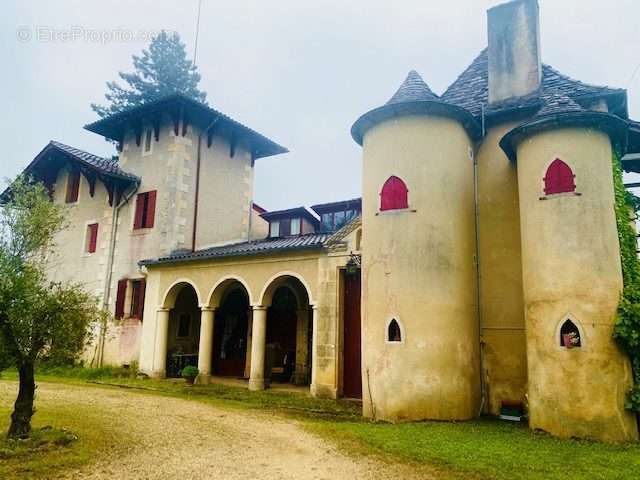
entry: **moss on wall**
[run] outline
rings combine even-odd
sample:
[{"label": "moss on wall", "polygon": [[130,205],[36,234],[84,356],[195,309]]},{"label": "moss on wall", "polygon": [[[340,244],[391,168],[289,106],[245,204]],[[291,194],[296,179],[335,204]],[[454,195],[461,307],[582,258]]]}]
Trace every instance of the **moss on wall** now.
[{"label": "moss on wall", "polygon": [[624,287],[618,310],[618,318],[614,330],[614,338],[623,350],[627,353],[631,360],[635,384],[629,393],[626,404],[626,408],[640,413],[640,265],[637,254],[636,232],[630,217],[630,211],[638,211],[638,198],[633,195],[625,189],[623,181],[621,163],[618,153],[613,154],[613,167],[616,217],[620,248]]}]

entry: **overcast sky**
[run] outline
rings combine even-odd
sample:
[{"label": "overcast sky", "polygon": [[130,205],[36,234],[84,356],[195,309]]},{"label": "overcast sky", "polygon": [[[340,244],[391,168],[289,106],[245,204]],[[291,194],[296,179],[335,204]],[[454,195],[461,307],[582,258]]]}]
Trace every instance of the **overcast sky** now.
[{"label": "overcast sky", "polygon": [[[411,69],[416,69],[439,95],[486,45],[486,8],[501,2],[497,0],[267,0],[203,0],[197,61],[202,77],[200,88],[208,93],[209,104],[289,148],[291,153],[257,161],[254,200],[269,210],[357,197],[361,190],[361,151],[349,135],[350,126],[360,114],[387,101]],[[4,153],[0,177],[13,177],[52,139],[108,157],[115,152],[102,138],[81,128],[96,118],[89,103],[103,101],[106,81],[115,79],[119,70],[132,71],[131,56],[145,47],[147,42],[106,38],[118,30],[136,33],[167,29],[179,32],[192,56],[194,46],[197,0],[94,1],[82,0],[4,0],[0,22],[2,68],[0,86],[3,109],[0,118],[0,141]],[[640,71],[633,75],[640,62],[639,0],[540,0],[543,61],[584,82],[628,88],[631,117],[640,118]],[[78,38],[68,41],[46,39],[51,33],[71,32]]]}]

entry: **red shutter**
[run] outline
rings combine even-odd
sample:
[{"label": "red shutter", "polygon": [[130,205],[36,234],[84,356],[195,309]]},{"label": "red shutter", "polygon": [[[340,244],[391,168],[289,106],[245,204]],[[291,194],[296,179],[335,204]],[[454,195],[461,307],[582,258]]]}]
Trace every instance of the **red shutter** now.
[{"label": "red shutter", "polygon": [[146,281],[144,278],[139,280],[138,296],[137,303],[137,310],[135,313],[135,317],[141,320],[143,319],[144,306],[145,296],[146,285]]},{"label": "red shutter", "polygon": [[143,228],[143,222],[144,206],[146,194],[142,193],[137,195],[136,202],[135,212],[134,225],[134,229],[138,229]]},{"label": "red shutter", "polygon": [[399,178],[395,176],[391,176],[385,183],[380,194],[381,198],[381,203],[380,210],[383,211],[387,210],[404,209],[408,208],[408,190],[404,182]]},{"label": "red shutter", "polygon": [[66,198],[66,203],[73,203],[77,201],[79,193],[80,173],[76,171],[69,172],[67,187]]},{"label": "red shutter", "polygon": [[98,227],[98,223],[88,225],[89,233],[89,239],[87,249],[88,253],[93,253],[96,251],[97,243]]},{"label": "red shutter", "polygon": [[548,168],[544,179],[545,185],[545,194],[549,195],[554,194],[568,192],[574,192],[576,187],[574,180],[574,175],[570,167],[566,163],[559,159],[557,159],[552,162]]},{"label": "red shutter", "polygon": [[148,197],[147,201],[147,205],[146,216],[144,220],[144,224],[145,228],[152,228],[154,225],[155,212],[156,202],[156,197],[157,191],[151,191],[147,193]]},{"label": "red shutter", "polygon": [[117,292],[115,310],[115,318],[119,319],[123,318],[124,314],[124,308],[126,292],[128,282],[126,278],[118,281],[117,288]]}]

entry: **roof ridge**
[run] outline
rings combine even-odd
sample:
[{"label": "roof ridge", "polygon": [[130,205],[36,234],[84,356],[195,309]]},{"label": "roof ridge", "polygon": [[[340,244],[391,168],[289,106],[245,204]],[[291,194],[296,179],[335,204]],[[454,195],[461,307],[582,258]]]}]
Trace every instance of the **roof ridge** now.
[{"label": "roof ridge", "polygon": [[438,101],[439,97],[434,93],[417,71],[412,69],[408,72],[407,76],[395,93],[386,103],[386,105],[416,101]]}]

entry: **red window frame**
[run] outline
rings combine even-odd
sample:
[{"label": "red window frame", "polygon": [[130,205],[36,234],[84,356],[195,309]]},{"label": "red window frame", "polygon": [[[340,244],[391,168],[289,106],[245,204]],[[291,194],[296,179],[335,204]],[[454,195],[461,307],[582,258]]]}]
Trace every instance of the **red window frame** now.
[{"label": "red window frame", "polygon": [[575,192],[576,187],[575,182],[575,176],[568,164],[557,158],[548,166],[544,179],[544,193],[547,195],[551,195],[561,193],[568,193]]},{"label": "red window frame", "polygon": [[65,201],[67,203],[74,203],[78,201],[79,194],[80,176],[80,171],[70,171],[68,175],[67,183],[67,187]]},{"label": "red window frame", "polygon": [[155,214],[157,191],[154,190],[138,194],[136,200],[136,206],[134,220],[134,229],[153,228],[155,221]]},{"label": "red window frame", "polygon": [[145,279],[136,279],[131,281],[131,302],[130,315],[132,318],[136,318],[142,320],[143,316],[146,285]]},{"label": "red window frame", "polygon": [[94,223],[87,226],[87,238],[86,253],[95,253],[97,248],[97,240],[99,224],[98,223]]},{"label": "red window frame", "polygon": [[408,190],[403,180],[393,174],[392,176],[387,179],[382,188],[380,195],[380,211],[384,211],[404,209],[408,209]]},{"label": "red window frame", "polygon": [[124,316],[124,310],[126,295],[128,280],[126,279],[122,279],[118,281],[117,288],[116,300],[115,309],[115,319],[122,319]]}]

